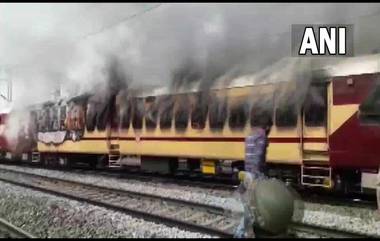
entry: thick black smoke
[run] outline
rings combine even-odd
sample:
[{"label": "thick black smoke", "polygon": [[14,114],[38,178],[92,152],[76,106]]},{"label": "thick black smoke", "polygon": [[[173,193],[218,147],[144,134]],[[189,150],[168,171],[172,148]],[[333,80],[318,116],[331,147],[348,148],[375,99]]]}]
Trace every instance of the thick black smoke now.
[{"label": "thick black smoke", "polygon": [[[52,87],[51,83],[58,81],[67,89],[68,95],[75,95],[103,85],[108,81],[108,75],[103,71],[108,62],[108,56],[112,54],[120,58],[122,67],[133,78],[128,87],[141,87],[161,85],[179,88],[196,85],[203,89],[207,89],[217,82],[228,83],[235,77],[247,74],[256,74],[285,58],[290,56],[290,36],[291,24],[300,24],[347,23],[354,24],[355,31],[355,53],[359,54],[370,53],[379,48],[380,27],[376,25],[380,4],[333,3],[293,4],[262,3],[242,4],[186,4],[164,3],[158,8],[147,10],[158,4],[61,4],[52,6],[40,4],[24,5],[5,5],[0,8],[0,22],[2,23],[0,47],[2,52],[1,63],[22,64],[18,69],[14,68],[15,84],[19,89],[15,98],[23,99],[22,104],[30,103],[34,96],[46,97]],[[21,86],[29,86],[23,91]],[[47,13],[42,17],[41,12]]]}]

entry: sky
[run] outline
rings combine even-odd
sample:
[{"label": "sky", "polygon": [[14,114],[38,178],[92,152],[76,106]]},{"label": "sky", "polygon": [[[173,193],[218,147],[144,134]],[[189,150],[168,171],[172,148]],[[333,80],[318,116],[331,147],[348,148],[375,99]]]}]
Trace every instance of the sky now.
[{"label": "sky", "polygon": [[230,78],[259,71],[290,55],[290,25],[310,23],[316,24],[347,23],[354,24],[355,40],[355,55],[370,53],[380,47],[380,26],[379,21],[380,3],[360,3],[339,4],[315,3],[311,4],[285,3],[249,3],[241,4],[215,3],[211,4],[199,3],[133,3],[0,3],[0,67],[7,67],[9,71],[5,76],[12,79],[14,104],[20,106],[43,101],[51,98],[52,90],[62,85],[63,95],[74,95],[98,89],[108,81],[107,65],[113,57],[121,63],[128,86],[144,87],[153,86],[172,86],[174,82],[182,84],[197,78],[206,86],[221,77]]}]

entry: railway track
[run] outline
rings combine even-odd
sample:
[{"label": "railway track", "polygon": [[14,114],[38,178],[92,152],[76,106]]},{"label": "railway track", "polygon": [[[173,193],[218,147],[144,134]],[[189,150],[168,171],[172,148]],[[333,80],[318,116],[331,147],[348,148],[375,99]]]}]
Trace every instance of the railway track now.
[{"label": "railway track", "polygon": [[[147,182],[159,183],[164,184],[173,184],[181,186],[188,186],[201,188],[205,189],[209,189],[232,192],[236,189],[238,184],[234,183],[228,183],[226,180],[220,179],[209,177],[193,177],[178,175],[159,175],[151,173],[145,173],[129,172],[125,170],[89,170],[77,169],[73,169],[69,171],[73,173],[96,175],[100,176],[109,177]],[[218,182],[221,180],[222,183]]]},{"label": "railway track", "polygon": [[303,233],[307,233],[313,235],[317,235],[318,237],[329,238],[376,238],[376,239],[380,238],[379,236],[375,236],[366,234],[362,234],[345,230],[340,230],[324,227],[309,224],[294,222],[290,224],[289,229],[289,233],[294,235],[299,232]]},{"label": "railway track", "polygon": [[75,167],[69,169],[65,169],[58,167],[46,167],[31,165],[24,163],[17,164],[8,162],[0,161],[1,165],[5,165],[18,167],[20,166],[35,169],[43,169],[57,171],[74,173],[86,175],[93,175],[123,179],[134,180],[139,181],[159,183],[164,184],[173,184],[181,186],[187,186],[211,189],[216,190],[227,191],[232,192],[237,188],[238,183],[232,183],[224,179],[217,178],[211,177],[195,176],[175,175],[166,175],[150,173],[127,171],[129,170],[102,169],[103,170]]},{"label": "railway track", "polygon": [[167,224],[165,225],[179,227],[188,230],[221,237],[232,237],[234,228],[238,225],[239,220],[234,219],[231,215],[226,215],[227,211],[222,208],[198,203],[141,193],[110,188],[100,187],[94,185],[48,177],[11,170],[0,169],[0,181],[6,182],[12,184],[75,200],[111,209],[152,221]]},{"label": "railway track", "polygon": [[[75,173],[83,175],[94,175],[98,176],[132,180],[146,182],[165,184],[173,184],[186,187],[194,187],[202,189],[208,189],[217,191],[219,196],[231,195],[231,193],[235,191],[237,187],[237,183],[232,183],[222,179],[222,184],[219,179],[213,178],[181,176],[165,175],[160,175],[149,173],[134,172],[123,170],[111,170],[113,169],[97,170],[77,167],[77,168],[66,169],[51,167],[45,167],[29,165],[24,163],[18,164],[1,161],[1,164],[12,166],[21,166],[29,168],[34,168],[51,170],[63,172]],[[360,195],[343,196],[321,191],[317,192],[315,189],[314,192],[296,189],[304,201],[319,204],[325,204],[337,206],[347,206],[359,208],[364,208],[377,209],[376,197]],[[222,191],[222,195],[219,191]]]},{"label": "railway track", "polygon": [[360,198],[359,194],[358,197],[346,197],[323,194],[319,195],[308,194],[306,193],[301,195],[303,200],[311,203],[320,204],[324,204],[336,206],[341,206],[357,208],[363,208],[375,210],[377,209],[377,202],[375,199],[375,197],[371,199]]},{"label": "railway track", "polygon": [[[181,200],[136,192],[103,187],[55,178],[48,177],[36,174],[32,174],[19,171],[0,169],[0,180],[12,184],[76,200],[111,209],[152,221],[167,224],[165,225],[180,227],[187,230],[199,232],[221,237],[232,237],[234,228],[238,225],[239,219],[233,218],[228,211],[218,207]],[[302,223],[292,223],[289,228],[289,235],[293,235],[299,232],[306,233],[323,237],[340,238],[380,238],[373,236],[346,231],[339,230]]]},{"label": "railway track", "polygon": [[0,238],[35,238],[34,236],[23,230],[13,225],[5,220],[1,218],[0,219]]}]

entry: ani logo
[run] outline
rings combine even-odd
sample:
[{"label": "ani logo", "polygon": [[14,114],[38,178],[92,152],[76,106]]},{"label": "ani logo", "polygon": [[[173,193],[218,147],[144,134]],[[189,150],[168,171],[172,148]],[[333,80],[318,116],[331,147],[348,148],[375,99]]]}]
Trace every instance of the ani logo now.
[{"label": "ani logo", "polygon": [[330,26],[312,25],[292,25],[292,52],[293,56],[336,56],[353,56],[353,26],[351,25]]}]

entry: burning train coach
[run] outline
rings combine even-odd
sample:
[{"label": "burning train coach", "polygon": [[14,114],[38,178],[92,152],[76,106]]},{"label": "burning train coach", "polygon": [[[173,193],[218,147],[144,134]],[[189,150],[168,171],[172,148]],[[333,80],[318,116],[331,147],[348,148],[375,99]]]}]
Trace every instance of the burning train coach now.
[{"label": "burning train coach", "polygon": [[[214,88],[206,92],[194,91],[175,93],[146,93],[123,89],[111,92],[106,95],[88,94],[57,102],[48,102],[29,110],[29,123],[24,134],[18,134],[18,141],[13,149],[6,147],[3,135],[1,145],[4,157],[11,155],[13,161],[19,160],[46,165],[57,165],[68,166],[80,164],[87,164],[94,168],[118,168],[137,169],[141,171],[167,174],[180,173],[196,173],[204,175],[228,175],[233,177],[244,168],[244,138],[264,119],[272,121],[267,157],[269,175],[308,188],[324,188],[336,191],[361,192],[374,189],[380,162],[380,76],[378,63],[379,55],[353,58],[347,63],[334,66],[329,69],[330,73],[326,78],[312,80],[308,86],[306,97],[301,103],[289,101],[291,95],[298,87],[297,82],[286,80],[279,82],[254,85],[250,84],[231,85],[227,88]],[[3,123],[3,115],[1,124],[6,130],[13,122]],[[277,92],[285,87],[290,91],[284,95]]]}]

